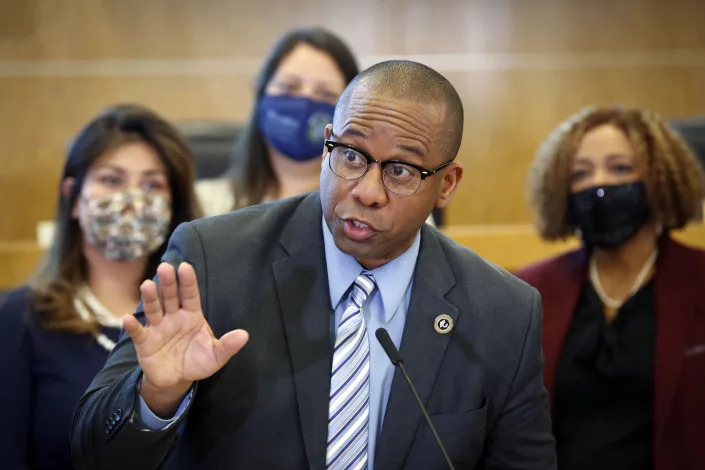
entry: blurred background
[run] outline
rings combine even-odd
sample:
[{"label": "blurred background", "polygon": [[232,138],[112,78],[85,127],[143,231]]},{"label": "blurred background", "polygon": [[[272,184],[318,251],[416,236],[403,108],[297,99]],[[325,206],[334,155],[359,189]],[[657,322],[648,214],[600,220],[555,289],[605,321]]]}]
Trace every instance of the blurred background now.
[{"label": "blurred background", "polygon": [[[705,115],[705,0],[365,0],[347,1],[329,0],[200,0],[0,0],[0,235],[0,266],[4,266],[0,288],[25,281],[38,258],[37,235],[39,221],[53,219],[64,152],[72,136],[103,107],[123,101],[145,104],[180,126],[198,144],[199,133],[212,133],[213,145],[230,149],[230,140],[251,109],[253,77],[275,39],[294,26],[322,25],[346,40],[364,67],[388,58],[407,58],[423,62],[445,75],[457,88],[466,108],[465,133],[458,159],[466,166],[465,178],[450,208],[445,212],[445,230],[455,238],[506,267],[518,266],[566,247],[540,246],[530,226],[531,216],[526,200],[525,178],[537,146],[558,123],[585,105],[623,104],[651,108],[686,129],[696,140],[703,132],[698,116]],[[205,148],[199,168],[202,177],[218,169]],[[705,231],[699,229],[686,236],[705,246]]]}]

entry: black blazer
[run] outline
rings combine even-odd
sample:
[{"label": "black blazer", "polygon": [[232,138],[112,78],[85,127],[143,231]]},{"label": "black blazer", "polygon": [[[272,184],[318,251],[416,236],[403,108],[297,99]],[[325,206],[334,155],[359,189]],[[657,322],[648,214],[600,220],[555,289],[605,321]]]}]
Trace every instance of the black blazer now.
[{"label": "black blazer", "polygon": [[[0,375],[9,381],[1,385],[0,400],[0,470],[69,470],[73,468],[70,450],[70,429],[73,410],[94,376],[104,365],[108,352],[99,345],[92,335],[71,333],[64,331],[46,329],[41,325],[32,301],[32,293],[28,285],[0,295]],[[106,328],[103,332],[114,340],[118,338],[118,329]]]},{"label": "black blazer", "polygon": [[[238,327],[250,332],[250,343],[214,376],[199,383],[189,408],[176,423],[163,431],[144,431],[135,426],[136,386],[140,373],[133,345],[126,337],[118,345],[82,399],[74,417],[72,446],[78,468],[154,469],[167,460],[166,468],[211,468],[282,469],[325,468],[331,351],[331,311],[321,225],[321,203],[317,191],[303,196],[184,224],[172,236],[164,259],[172,263],[188,260],[196,269],[204,312],[216,336]],[[540,297],[532,288],[431,228],[424,224],[408,314],[401,343],[401,355],[457,468],[550,469],[556,465],[546,393],[542,381]],[[443,469],[446,465],[408,387],[396,371],[374,460],[376,469]],[[433,326],[436,315],[449,314],[456,324],[451,334],[437,334]]]}]

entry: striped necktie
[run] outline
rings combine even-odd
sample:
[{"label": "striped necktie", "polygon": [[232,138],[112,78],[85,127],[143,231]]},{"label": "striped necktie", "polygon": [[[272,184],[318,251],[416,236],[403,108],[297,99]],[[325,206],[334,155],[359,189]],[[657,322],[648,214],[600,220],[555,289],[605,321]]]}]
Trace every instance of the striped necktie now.
[{"label": "striped necktie", "polygon": [[367,298],[372,293],[376,286],[374,278],[370,272],[364,270],[355,280],[348,304],[338,326],[333,357],[330,392],[327,451],[327,469],[366,469],[368,460],[369,370],[369,344],[366,326],[362,311],[362,306]]}]

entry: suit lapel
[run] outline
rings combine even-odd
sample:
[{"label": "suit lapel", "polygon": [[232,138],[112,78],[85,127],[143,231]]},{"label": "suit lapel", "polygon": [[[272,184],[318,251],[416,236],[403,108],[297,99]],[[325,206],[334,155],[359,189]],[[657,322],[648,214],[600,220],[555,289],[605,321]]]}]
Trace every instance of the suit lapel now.
[{"label": "suit lapel", "polygon": [[328,401],[331,361],[330,323],[332,318],[321,228],[321,205],[317,192],[304,199],[284,231],[281,240],[281,246],[284,251],[283,257],[273,263],[273,270],[282,318],[286,334],[292,366],[303,439],[310,468],[325,468],[328,413]]},{"label": "suit lapel", "polygon": [[[413,282],[413,289],[402,338],[400,352],[404,360],[404,364],[421,397],[422,402],[427,403],[452,333],[444,335],[436,333],[433,326],[435,317],[440,314],[446,314],[452,317],[455,323],[458,319],[458,309],[443,297],[455,284],[455,279],[446,260],[435,234],[427,227],[423,227],[419,257],[416,265]],[[378,439],[375,463],[375,468],[401,468],[417,429],[423,417],[408,385],[405,381],[400,371],[396,370],[394,374],[382,430]]]},{"label": "suit lapel", "polygon": [[656,340],[654,382],[654,430],[657,443],[662,435],[675,394],[682,369],[688,334],[688,329],[696,310],[697,289],[703,289],[693,281],[698,278],[692,272],[692,259],[684,248],[665,236],[661,241],[655,276],[656,332]]},{"label": "suit lapel", "polygon": [[587,278],[588,254],[584,248],[570,253],[560,259],[556,266],[542,278],[546,285],[539,285],[535,286],[542,295],[543,307],[543,325],[542,329],[543,343],[543,351],[545,359],[544,374],[544,382],[552,404],[555,395],[554,389],[556,370],[559,359],[581,291]]}]

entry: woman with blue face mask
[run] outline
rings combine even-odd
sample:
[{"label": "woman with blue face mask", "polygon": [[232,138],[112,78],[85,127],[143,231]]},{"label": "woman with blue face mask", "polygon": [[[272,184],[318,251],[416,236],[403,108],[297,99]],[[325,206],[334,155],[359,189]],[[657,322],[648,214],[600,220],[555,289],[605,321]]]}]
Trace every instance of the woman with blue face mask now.
[{"label": "woman with blue face mask", "polygon": [[705,251],[675,242],[670,233],[702,218],[705,176],[687,145],[656,113],[642,109],[590,108],[578,113],[556,129],[538,151],[530,179],[530,192],[540,235],[548,241],[578,235],[584,247],[526,268],[516,274],[539,290],[543,301],[543,350],[545,358],[544,380],[551,400],[559,469],[696,470],[705,468],[705,274]]},{"label": "woman with blue face mask", "polygon": [[265,60],[258,79],[256,89],[256,101],[249,121],[234,149],[232,164],[226,176],[199,182],[196,189],[206,215],[214,215],[238,208],[288,197],[318,189],[323,148],[323,130],[332,120],[336,101],[346,86],[358,72],[357,64],[350,50],[338,37],[320,28],[294,30],[282,37]]},{"label": "woman with blue face mask", "polygon": [[[134,105],[120,105],[105,110],[84,127],[70,147],[61,179],[54,239],[42,265],[30,283],[0,296],[0,376],[7,381],[0,392],[0,469],[72,469],[69,441],[72,413],[78,401],[118,340],[123,315],[135,313],[140,297],[139,285],[146,279],[153,277],[171,234],[180,223],[199,217],[200,213],[193,188],[194,169],[191,155],[184,140],[170,124],[148,109]],[[117,410],[105,420],[116,421],[128,417]]]}]

